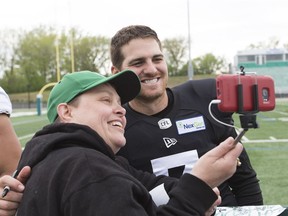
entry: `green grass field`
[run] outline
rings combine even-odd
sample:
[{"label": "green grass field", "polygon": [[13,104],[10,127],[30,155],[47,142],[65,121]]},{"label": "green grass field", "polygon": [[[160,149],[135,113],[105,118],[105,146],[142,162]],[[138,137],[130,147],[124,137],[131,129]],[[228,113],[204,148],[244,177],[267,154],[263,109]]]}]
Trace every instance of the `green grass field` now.
[{"label": "green grass field", "polygon": [[[259,125],[259,129],[250,129],[246,134],[242,141],[250,157],[251,162],[255,170],[257,171],[264,197],[264,201],[266,205],[273,205],[278,204],[288,206],[288,173],[287,169],[288,165],[288,135],[287,131],[288,125],[288,99],[284,100],[278,101],[276,107],[273,111],[265,112],[261,112],[257,114],[257,121]],[[39,116],[35,115],[18,117],[12,117],[12,121],[23,148],[28,140],[30,140],[34,133],[48,123],[48,121],[45,114]],[[235,113],[234,117],[236,126],[240,127],[239,118]],[[15,113],[22,110],[15,110]]]}]

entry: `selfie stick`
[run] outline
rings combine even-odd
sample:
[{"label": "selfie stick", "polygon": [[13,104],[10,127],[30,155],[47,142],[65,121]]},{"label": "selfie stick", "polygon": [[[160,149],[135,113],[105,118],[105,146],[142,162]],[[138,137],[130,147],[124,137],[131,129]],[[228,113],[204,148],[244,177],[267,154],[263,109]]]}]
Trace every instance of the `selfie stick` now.
[{"label": "selfie stick", "polygon": [[[237,86],[237,93],[238,109],[237,113],[239,113],[240,114],[239,119],[240,117],[241,126],[244,130],[248,130],[250,128],[257,128],[259,127],[256,121],[256,115],[255,113],[259,112],[258,92],[258,85],[256,82],[252,87],[253,106],[253,110],[251,111],[244,111],[243,106],[244,97],[243,92],[243,86],[240,82]],[[244,66],[240,66],[240,68],[241,74],[238,76],[245,76]]]}]

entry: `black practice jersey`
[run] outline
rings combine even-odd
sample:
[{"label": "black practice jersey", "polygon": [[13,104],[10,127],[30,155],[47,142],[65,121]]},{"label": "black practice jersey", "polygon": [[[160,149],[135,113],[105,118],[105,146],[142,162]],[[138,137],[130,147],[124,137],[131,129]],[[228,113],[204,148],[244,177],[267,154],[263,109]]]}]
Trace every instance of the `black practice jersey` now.
[{"label": "black practice jersey", "polygon": [[[127,123],[125,136],[127,141],[126,146],[117,153],[128,159],[131,165],[138,169],[155,173],[157,176],[162,174],[178,178],[185,173],[190,173],[194,165],[199,158],[208,151],[230,136],[234,137],[237,135],[235,129],[232,127],[225,126],[215,121],[211,116],[208,109],[210,101],[216,98],[216,84],[215,79],[205,79],[201,80],[192,80],[171,89],[166,89],[169,96],[169,106],[162,112],[153,116],[149,116],[136,112],[130,108],[128,104],[125,105],[126,111]],[[252,205],[263,204],[261,192],[256,174],[251,165],[247,154],[244,149],[240,157],[242,164],[237,170],[232,178],[220,187],[223,205]],[[229,124],[233,124],[232,113],[228,113],[220,112],[216,104],[211,106],[211,110],[214,116],[221,121]]]}]

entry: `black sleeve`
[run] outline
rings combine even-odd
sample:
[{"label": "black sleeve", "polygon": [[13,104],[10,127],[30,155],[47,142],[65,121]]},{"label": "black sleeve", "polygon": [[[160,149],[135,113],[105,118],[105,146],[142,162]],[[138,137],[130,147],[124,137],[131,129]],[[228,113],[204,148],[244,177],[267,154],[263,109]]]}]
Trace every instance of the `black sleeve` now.
[{"label": "black sleeve", "polygon": [[170,198],[169,202],[165,205],[159,206],[157,209],[157,215],[179,215],[183,216],[194,215],[204,215],[205,213],[212,205],[217,199],[217,196],[211,188],[205,183],[201,180],[194,176],[189,174],[184,174],[178,181],[178,179],[165,176],[156,176],[150,173],[137,170],[130,166],[125,158],[120,156],[115,160],[123,166],[127,170],[146,187],[148,191],[161,184],[164,183],[165,189],[168,194]]},{"label": "black sleeve", "polygon": [[[118,183],[126,180],[119,176],[115,176],[112,178],[106,179],[105,182],[95,182],[84,187],[80,190],[72,194],[68,202],[64,203],[63,215],[79,216],[80,215],[99,215],[103,216],[120,215],[155,216],[173,216],[177,215],[182,216],[204,215],[207,210],[217,200],[217,195],[213,192],[209,186],[197,178],[186,173],[180,180],[178,185],[172,190],[169,202],[165,205],[156,207],[148,193],[145,193],[140,186],[131,187],[126,184],[120,185]],[[86,201],[82,202],[84,198]]]},{"label": "black sleeve", "polygon": [[182,215],[180,216],[189,215],[205,215],[205,213],[212,205],[217,199],[217,196],[208,185],[196,177],[192,175],[188,174],[184,174],[180,179],[177,187],[173,188],[170,194],[170,199],[167,205],[160,206],[160,210],[168,214],[162,214],[165,215]]},{"label": "black sleeve", "polygon": [[152,191],[151,190],[159,185],[164,184],[165,189],[168,194],[175,185],[177,185],[178,181],[178,179],[161,175],[160,176],[156,176],[155,174],[136,169],[130,165],[127,159],[121,156],[116,156],[116,162],[119,164],[128,171],[131,175],[142,183],[148,191]]},{"label": "black sleeve", "polygon": [[135,184],[132,186],[129,182],[132,180],[119,175],[114,175],[113,177],[107,178],[103,181],[97,182],[96,181],[86,185],[79,190],[74,192],[69,198],[63,205],[63,215],[77,216],[82,215],[99,215],[103,216],[124,215],[136,215],[142,216],[153,215],[157,215],[152,213],[156,212],[156,207],[153,202],[151,198],[145,189],[141,184]]}]

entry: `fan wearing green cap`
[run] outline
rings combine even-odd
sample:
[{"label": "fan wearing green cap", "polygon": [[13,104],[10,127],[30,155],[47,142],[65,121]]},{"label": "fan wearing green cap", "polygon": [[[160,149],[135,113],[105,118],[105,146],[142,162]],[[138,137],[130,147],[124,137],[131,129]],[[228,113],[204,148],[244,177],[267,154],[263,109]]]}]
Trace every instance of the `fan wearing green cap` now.
[{"label": "fan wearing green cap", "polygon": [[[228,139],[202,157],[196,164],[192,173],[183,175],[179,180],[165,176],[156,176],[147,172],[139,171],[129,165],[126,159],[115,155],[119,149],[125,145],[124,129],[126,125],[125,110],[122,105],[137,96],[140,90],[140,82],[134,71],[126,70],[109,77],[102,76],[98,73],[87,71],[76,72],[65,75],[59,83],[55,85],[50,94],[48,101],[48,118],[51,123],[36,133],[32,139],[27,143],[18,166],[19,171],[25,166],[30,166],[32,170],[31,175],[25,187],[23,198],[17,212],[18,216],[27,215],[32,216],[51,215],[55,216],[92,215],[106,216],[123,215],[179,215],[183,216],[194,215],[203,215],[212,207],[219,204],[221,200],[218,196],[219,192],[212,189],[230,177],[236,170],[236,160],[243,148],[241,144],[233,145],[233,138]],[[149,192],[162,184],[170,198],[168,203],[157,207]],[[12,195],[16,193],[12,190],[5,198],[13,200]]]}]

